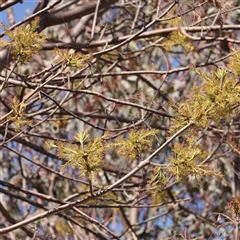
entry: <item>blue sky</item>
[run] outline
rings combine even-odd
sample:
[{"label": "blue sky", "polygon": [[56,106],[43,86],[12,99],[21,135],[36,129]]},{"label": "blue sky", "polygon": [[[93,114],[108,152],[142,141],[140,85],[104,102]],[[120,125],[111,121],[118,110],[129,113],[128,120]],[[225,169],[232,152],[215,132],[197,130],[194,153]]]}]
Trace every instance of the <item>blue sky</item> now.
[{"label": "blue sky", "polygon": [[[24,0],[22,4],[20,3],[15,4],[13,7],[14,14],[16,23],[24,19],[27,15],[26,15],[28,11],[28,14],[32,13],[32,12],[37,4],[38,1],[36,0],[35,1],[31,0]],[[8,27],[9,25],[9,24],[7,16],[7,12],[6,10],[0,13],[0,22],[4,22]],[[2,32],[2,29],[0,29],[0,32]]]}]

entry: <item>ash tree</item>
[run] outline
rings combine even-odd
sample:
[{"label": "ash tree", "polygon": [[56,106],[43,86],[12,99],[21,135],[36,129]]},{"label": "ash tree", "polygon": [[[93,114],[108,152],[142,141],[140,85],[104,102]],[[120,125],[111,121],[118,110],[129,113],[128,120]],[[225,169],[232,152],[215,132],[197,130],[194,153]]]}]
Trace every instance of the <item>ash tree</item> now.
[{"label": "ash tree", "polygon": [[0,87],[0,239],[201,239],[239,239],[240,189],[239,173],[240,167],[240,112],[240,7],[237,1],[214,1],[116,0],[72,1],[62,0],[38,0],[32,13],[28,13],[20,22],[15,22],[16,12],[23,0],[5,1],[1,0],[0,11],[5,11],[9,20],[1,23]]}]

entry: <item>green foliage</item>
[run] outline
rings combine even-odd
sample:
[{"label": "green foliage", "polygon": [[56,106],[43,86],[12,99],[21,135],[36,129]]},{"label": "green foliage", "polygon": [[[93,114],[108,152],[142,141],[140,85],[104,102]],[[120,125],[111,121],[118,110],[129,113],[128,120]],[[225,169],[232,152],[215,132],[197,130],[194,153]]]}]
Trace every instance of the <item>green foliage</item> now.
[{"label": "green foliage", "polygon": [[58,63],[63,63],[70,67],[75,67],[80,68],[85,67],[86,63],[92,59],[92,55],[90,54],[88,54],[84,55],[80,53],[76,53],[74,49],[66,50],[68,49],[63,49],[63,50],[55,48],[53,52],[54,52],[54,54],[60,57],[60,61],[59,59]]},{"label": "green foliage", "polygon": [[89,136],[86,132],[82,131],[81,133],[80,131],[76,137],[75,135],[75,139],[79,142],[82,149],[84,148],[84,145],[87,141],[89,137]]},{"label": "green foliage", "polygon": [[[186,52],[193,51],[194,47],[192,43],[190,41],[186,36],[182,34],[180,30],[179,30],[171,32],[164,40],[163,43],[163,48],[167,51],[173,51],[174,46],[178,46],[179,45],[183,47],[185,53]],[[181,17],[177,17],[167,21],[168,24],[172,27],[177,27],[179,28],[182,24],[183,20]],[[170,16],[173,15],[169,13],[168,15]],[[172,10],[175,11],[175,8]]]},{"label": "green foliage", "polygon": [[[156,190],[151,192],[153,197],[152,202],[154,204],[164,203],[169,202],[169,195],[168,191],[164,190],[163,192],[162,189],[161,184],[159,185],[157,185],[157,189]],[[173,190],[172,194],[175,195],[174,193],[175,193]],[[173,196],[176,197],[178,196]]]},{"label": "green foliage", "polygon": [[232,48],[232,55],[230,57],[229,67],[234,74],[235,76],[239,77],[240,75],[240,50],[235,50],[237,49]]},{"label": "green foliage", "polygon": [[176,181],[182,182],[182,183],[186,182],[189,176],[193,176],[197,184],[199,184],[202,177],[214,177],[214,176],[222,178],[222,174],[214,170],[209,169],[209,165],[201,163],[204,159],[206,157],[206,153],[202,151],[199,147],[194,144],[194,138],[188,138],[185,144],[181,144],[178,142],[175,143],[173,149],[173,156],[167,159],[170,163],[165,167],[155,167],[153,174],[149,182],[152,186],[157,188],[153,192],[153,196],[156,197],[158,196],[158,192],[166,186],[169,181],[171,177],[175,177]]},{"label": "green foliage", "polygon": [[174,144],[174,148],[173,150],[174,154],[175,155],[167,160],[171,163],[167,166],[169,172],[174,176],[175,176],[177,181],[185,182],[188,178],[188,176],[193,176],[197,179],[198,177],[209,176],[213,177],[214,176],[222,176],[213,170],[209,170],[207,164],[202,164],[201,162],[204,158],[205,155],[200,148],[194,145],[193,139],[188,139],[187,144],[183,145],[178,142]]},{"label": "green foliage", "polygon": [[0,47],[2,47],[9,46],[13,59],[20,59],[18,60],[24,63],[24,62],[28,62],[32,60],[33,55],[38,53],[42,48],[42,43],[46,41],[47,39],[47,35],[46,37],[43,33],[39,33],[35,30],[37,30],[39,26],[39,18],[35,18],[31,23],[24,26],[18,27],[13,30],[9,30],[3,23],[2,26],[4,30],[5,30],[6,34],[10,39],[10,43],[3,40],[0,41]]},{"label": "green foliage", "polygon": [[193,51],[194,47],[187,37],[184,35],[179,31],[174,31],[169,34],[169,35],[163,43],[163,48],[167,51],[172,51],[174,46],[180,45],[181,46],[182,46],[185,52]]},{"label": "green foliage", "polygon": [[57,148],[57,156],[67,162],[62,166],[62,171],[70,164],[71,164],[81,170],[81,176],[87,176],[89,180],[93,180],[98,172],[101,170],[104,162],[104,154],[106,149],[105,142],[107,135],[103,135],[102,137],[96,137],[93,141],[87,142],[89,136],[85,132],[81,132],[74,138],[80,143],[78,144],[59,142],[56,144]]},{"label": "green foliage", "polygon": [[234,108],[239,105],[240,101],[240,86],[236,85],[236,81],[230,77],[227,71],[223,69],[218,69],[217,72],[212,72],[209,77],[208,77],[200,72],[196,71],[203,79],[203,86],[198,86],[193,89],[192,94],[189,100],[183,103],[173,104],[173,107],[177,114],[176,118],[172,122],[171,133],[175,132],[184,126],[191,121],[193,121],[195,128],[204,127],[208,124],[209,120],[213,120],[216,124],[222,119],[233,112]]},{"label": "green foliage", "polygon": [[23,103],[19,103],[16,97],[14,97],[12,102],[10,106],[11,107],[13,112],[8,119],[14,123],[16,131],[19,131],[21,127],[25,125],[28,125],[32,122],[28,120],[27,120],[24,115],[24,111],[26,107],[27,106]]},{"label": "green foliage", "polygon": [[[190,122],[194,124],[185,135],[186,141],[183,145],[178,142],[174,144],[173,153],[173,157],[168,159],[170,163],[167,167],[167,172],[171,175],[175,177],[177,181],[185,182],[189,176],[193,176],[197,179],[204,176],[214,176],[223,177],[220,173],[208,169],[208,165],[200,163],[204,160],[202,151],[196,145],[197,134],[200,129],[207,127],[207,125],[211,120],[217,125],[221,119],[225,118],[234,112],[234,109],[240,105],[240,87],[228,72],[226,69],[219,69],[215,72],[213,72],[208,76],[199,71],[195,70],[196,73],[202,77],[203,81],[202,86],[197,86],[193,88],[192,93],[188,101],[182,103],[172,104],[177,116],[173,119],[170,134],[173,134],[185,126]],[[164,182],[163,174],[160,172],[163,170],[157,169],[155,172],[150,183],[154,185],[157,181],[154,179],[158,179],[158,183]]]},{"label": "green foliage", "polygon": [[121,155],[127,156],[130,160],[134,160],[138,157],[139,157],[142,152],[149,150],[152,141],[151,141],[150,137],[154,136],[157,132],[157,130],[151,129],[131,129],[127,139],[126,139],[122,136],[116,139],[118,140],[114,143],[111,143],[107,146],[110,148],[117,148],[118,153]]},{"label": "green foliage", "polygon": [[173,119],[172,124],[172,126],[170,130],[171,135],[183,127],[190,122],[194,122],[195,126],[198,127],[205,127],[208,122],[208,117],[206,113],[209,111],[209,103],[205,97],[204,95],[199,94],[201,87],[197,87],[192,90],[194,91],[193,92],[191,98],[187,101],[183,103],[179,103],[175,104],[172,105],[175,111],[177,116]]},{"label": "green foliage", "polygon": [[[153,187],[157,187],[157,190],[162,188],[167,185],[169,179],[167,178],[166,173],[162,167],[155,167],[153,171],[153,173],[152,177],[149,182]],[[157,195],[155,194],[159,191],[154,191],[154,195]]]},{"label": "green foliage", "polygon": [[212,75],[212,76],[208,82],[207,80],[204,86],[204,90],[207,96],[207,99],[210,100],[211,108],[209,111],[209,118],[210,118],[216,122],[225,117],[233,112],[233,108],[238,105],[239,105],[240,101],[240,86],[236,86],[236,81],[228,77],[227,78],[223,69],[219,69],[216,74]]},{"label": "green foliage", "polygon": [[146,130],[131,130],[128,139],[119,138],[117,143],[107,143],[106,138],[110,135],[106,134],[101,137],[97,137],[92,141],[88,141],[89,135],[84,131],[79,133],[75,138],[79,144],[71,143],[60,142],[55,143],[51,141],[47,141],[45,144],[48,149],[57,148],[57,156],[67,162],[61,167],[63,171],[70,164],[78,168],[81,172],[81,176],[87,176],[89,180],[93,180],[98,172],[101,171],[104,164],[104,155],[106,150],[110,149],[117,148],[119,153],[127,156],[132,160],[136,158],[142,152],[148,150],[151,143],[150,137],[156,134],[157,130],[148,129]]},{"label": "green foliage", "polygon": [[[172,18],[172,19],[167,21],[168,24],[172,27],[178,27],[182,25],[183,19],[180,17],[176,17]],[[177,9],[173,8],[173,12],[174,11]],[[168,13],[169,16],[173,15],[169,13]]]}]

